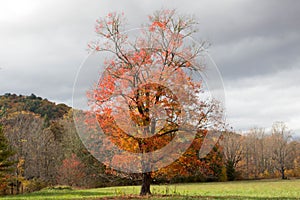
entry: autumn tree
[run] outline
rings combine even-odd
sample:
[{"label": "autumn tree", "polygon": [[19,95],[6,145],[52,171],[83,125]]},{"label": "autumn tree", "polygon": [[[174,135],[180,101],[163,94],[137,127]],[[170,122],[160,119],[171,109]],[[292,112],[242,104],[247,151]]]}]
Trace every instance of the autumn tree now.
[{"label": "autumn tree", "polygon": [[[196,31],[195,27],[196,23],[192,18],[178,15],[174,10],[159,10],[149,17],[149,23],[140,30],[140,34],[132,39],[124,30],[124,24],[123,15],[111,12],[107,17],[97,20],[96,29],[99,40],[94,41],[89,44],[90,49],[99,52],[104,52],[112,54],[104,63],[104,70],[94,89],[87,94],[90,101],[91,111],[95,113],[96,119],[109,141],[101,141],[106,145],[99,145],[95,150],[100,151],[102,146],[107,147],[105,154],[107,158],[105,163],[118,169],[125,169],[129,172],[135,172],[139,171],[142,175],[141,195],[151,194],[150,187],[153,171],[158,169],[166,163],[170,164],[188,148],[197,133],[202,134],[207,129],[218,129],[220,124],[216,122],[221,113],[217,104],[204,97],[202,80],[199,80],[199,74],[204,68],[204,61],[200,62],[201,53],[208,43],[203,42],[199,44],[188,38]],[[91,140],[102,139],[98,134],[89,134]],[[115,151],[111,150],[116,146],[120,149]],[[111,141],[111,149],[107,146]],[[89,118],[86,123],[91,122]]]},{"label": "autumn tree", "polygon": [[85,167],[84,165],[75,154],[72,154],[70,157],[66,158],[62,161],[62,164],[59,169],[57,179],[58,179],[58,183],[73,186],[82,186],[80,185],[81,181],[80,180],[85,177]]}]

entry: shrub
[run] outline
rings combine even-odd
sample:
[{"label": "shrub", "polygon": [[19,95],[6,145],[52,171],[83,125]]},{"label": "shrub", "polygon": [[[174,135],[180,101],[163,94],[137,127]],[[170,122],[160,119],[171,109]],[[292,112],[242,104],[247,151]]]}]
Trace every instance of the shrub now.
[{"label": "shrub", "polygon": [[39,179],[33,178],[35,179],[29,180],[27,180],[23,182],[24,188],[25,188],[25,192],[31,192],[38,191],[46,187],[47,187],[47,183]]}]

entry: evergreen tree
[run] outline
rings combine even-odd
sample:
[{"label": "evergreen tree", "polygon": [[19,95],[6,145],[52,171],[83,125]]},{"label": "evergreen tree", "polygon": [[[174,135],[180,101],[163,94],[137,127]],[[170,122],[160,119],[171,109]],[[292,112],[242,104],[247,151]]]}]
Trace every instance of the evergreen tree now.
[{"label": "evergreen tree", "polygon": [[4,135],[1,124],[0,127],[0,185],[1,185],[5,182],[5,178],[8,173],[13,169],[11,168],[14,163],[14,162],[9,159],[10,157],[14,155],[14,153],[10,147],[8,141]]},{"label": "evergreen tree", "polygon": [[226,172],[227,178],[229,181],[233,181],[235,180],[237,175],[235,170],[234,163],[231,161],[227,161],[226,166]]}]

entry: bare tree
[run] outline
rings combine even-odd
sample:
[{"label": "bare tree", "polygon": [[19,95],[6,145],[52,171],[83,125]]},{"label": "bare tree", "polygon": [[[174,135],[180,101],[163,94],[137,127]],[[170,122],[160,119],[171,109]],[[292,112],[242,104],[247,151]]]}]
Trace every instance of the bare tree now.
[{"label": "bare tree", "polygon": [[268,168],[270,168],[270,163],[271,163],[269,158],[270,152],[268,144],[268,136],[266,133],[264,128],[253,128],[245,135],[244,140],[244,155],[246,170],[245,168],[248,178],[252,177],[257,178],[261,177],[265,173]]},{"label": "bare tree", "polygon": [[237,134],[233,132],[225,132],[221,141],[221,145],[223,146],[223,153],[225,161],[227,174],[228,180],[234,180],[236,177],[236,170],[238,163],[242,160],[242,156],[243,150],[242,143],[243,137],[239,134]]},{"label": "bare tree", "polygon": [[[22,160],[23,162],[22,167],[24,171],[23,176],[27,179],[38,178],[48,182],[53,182],[54,180],[56,171],[55,170],[57,162],[60,158],[60,154],[56,154],[60,151],[60,146],[58,141],[56,141],[55,134],[52,129],[51,131],[52,126],[44,127],[44,120],[38,115],[28,112],[16,112],[11,114],[6,118],[3,121],[5,133],[10,143],[16,151],[15,159],[19,161]],[[16,170],[17,173],[20,170]],[[18,174],[15,175],[19,176]]]},{"label": "bare tree", "polygon": [[272,153],[273,151],[272,159],[274,160],[275,164],[275,168],[280,171],[282,179],[286,179],[285,172],[288,162],[288,160],[290,156],[291,150],[288,145],[291,140],[292,136],[291,134],[291,130],[289,130],[285,123],[281,122],[275,122],[272,127],[272,136],[271,134],[272,142],[272,148],[273,146]]}]

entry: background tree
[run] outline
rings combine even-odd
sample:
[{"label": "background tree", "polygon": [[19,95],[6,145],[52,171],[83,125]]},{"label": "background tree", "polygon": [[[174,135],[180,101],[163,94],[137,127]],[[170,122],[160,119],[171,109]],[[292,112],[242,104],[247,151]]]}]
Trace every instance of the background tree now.
[{"label": "background tree", "polygon": [[243,144],[242,142],[244,153],[243,152],[245,172],[246,171],[245,177],[250,178],[259,178],[265,171],[268,167],[271,168],[270,163],[270,159],[268,159],[272,156],[270,154],[268,145],[269,145],[267,134],[266,134],[264,129],[262,128],[251,128],[243,137]]},{"label": "background tree", "polygon": [[275,162],[275,166],[279,171],[281,173],[281,177],[282,179],[286,179],[285,173],[286,167],[287,169],[288,164],[292,164],[290,159],[291,155],[291,150],[288,145],[291,140],[292,137],[291,132],[286,125],[282,122],[275,122],[272,127],[272,133],[271,138],[272,136],[273,155],[272,157]]},{"label": "background tree", "polygon": [[288,147],[290,151],[290,153],[289,157],[290,157],[288,165],[289,169],[288,168],[289,172],[288,176],[295,177],[300,177],[300,144],[299,139],[297,142],[297,139],[295,139],[289,143]]},{"label": "background tree", "polygon": [[70,157],[66,158],[62,161],[62,164],[58,172],[58,176],[57,177],[59,183],[68,185],[73,186],[81,186],[82,181],[79,180],[83,180],[81,179],[85,177],[85,167],[84,165],[75,154],[72,154]]},{"label": "background tree", "polygon": [[[56,180],[56,168],[59,162],[62,158],[60,153],[56,153],[61,151],[60,141],[56,138],[56,134],[55,130],[52,125],[48,127],[44,127],[44,119],[38,115],[30,112],[18,112],[10,113],[4,120],[3,118],[4,129],[10,144],[14,147],[16,153],[13,158],[18,161],[23,160],[24,162],[22,165],[24,169],[24,175],[25,179],[31,179],[36,178],[54,184]],[[17,173],[17,165],[15,165],[15,170]]]},{"label": "background tree", "polygon": [[9,176],[11,171],[12,171],[12,166],[14,163],[11,159],[11,158],[14,154],[14,152],[8,142],[8,141],[4,135],[2,127],[2,125],[0,125],[0,191],[2,191],[7,187],[8,179]]},{"label": "background tree", "polygon": [[[182,140],[181,145],[184,145],[191,130],[196,131],[219,128],[220,111],[215,104],[206,99],[201,99],[203,90],[201,81],[194,79],[189,75],[204,69],[199,60],[202,51],[206,43],[199,45],[186,39],[195,32],[196,22],[191,18],[177,15],[174,10],[159,10],[149,17],[150,23],[134,41],[129,40],[127,35],[122,32],[123,28],[122,14],[110,13],[107,17],[97,21],[96,33],[102,38],[89,44],[90,48],[97,51],[112,53],[112,57],[105,62],[105,70],[94,90],[89,93],[90,102],[92,111],[96,113],[98,121],[102,129],[114,144],[118,145],[120,149],[135,153],[141,153],[142,155],[139,161],[133,165],[125,161],[135,161],[130,158],[125,158],[120,155],[108,156],[107,162],[121,161],[124,166],[140,166],[142,173],[141,195],[151,194],[150,187],[152,179],[150,161],[162,159],[152,157],[145,160],[144,153],[152,152],[163,147],[179,134]],[[101,43],[104,37],[107,42]],[[92,138],[99,137],[91,135]]]},{"label": "background tree", "polygon": [[243,137],[239,134],[232,132],[224,132],[222,136],[221,144],[222,148],[222,152],[223,152],[226,169],[227,177],[230,181],[234,180],[237,178],[237,174],[236,169],[239,163],[242,159],[243,151]]}]

